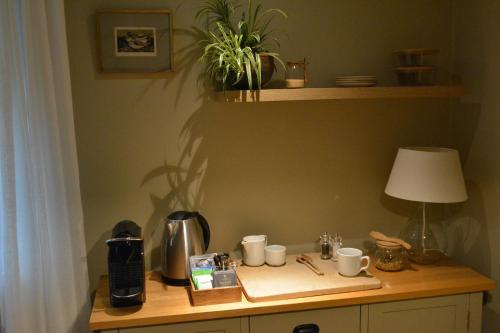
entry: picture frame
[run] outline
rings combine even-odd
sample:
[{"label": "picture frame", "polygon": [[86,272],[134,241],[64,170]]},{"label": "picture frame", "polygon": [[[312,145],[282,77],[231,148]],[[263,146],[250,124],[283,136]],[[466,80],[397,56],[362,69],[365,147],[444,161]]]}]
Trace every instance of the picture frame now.
[{"label": "picture frame", "polygon": [[172,16],[170,11],[166,9],[101,9],[96,12],[98,54],[100,70],[104,73],[160,73],[173,71],[173,50]]}]

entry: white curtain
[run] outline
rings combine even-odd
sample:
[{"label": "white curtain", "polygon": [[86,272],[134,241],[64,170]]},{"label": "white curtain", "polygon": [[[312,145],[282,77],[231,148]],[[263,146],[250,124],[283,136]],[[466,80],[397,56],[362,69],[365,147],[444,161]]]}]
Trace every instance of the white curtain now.
[{"label": "white curtain", "polygon": [[89,313],[88,280],[76,152],[66,38],[63,0],[0,0],[0,255],[0,333],[43,333],[86,332]]}]

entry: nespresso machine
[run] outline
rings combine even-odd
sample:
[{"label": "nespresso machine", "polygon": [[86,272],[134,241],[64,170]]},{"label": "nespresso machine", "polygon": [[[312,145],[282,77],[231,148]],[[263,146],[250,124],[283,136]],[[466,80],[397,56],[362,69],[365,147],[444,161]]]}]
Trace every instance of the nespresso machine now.
[{"label": "nespresso machine", "polygon": [[145,302],[145,274],[144,251],[143,239],[141,233],[141,228],[134,222],[125,220],[116,224],[112,231],[111,239],[107,240],[108,250],[108,277],[110,302],[113,307],[117,307],[139,305]]}]

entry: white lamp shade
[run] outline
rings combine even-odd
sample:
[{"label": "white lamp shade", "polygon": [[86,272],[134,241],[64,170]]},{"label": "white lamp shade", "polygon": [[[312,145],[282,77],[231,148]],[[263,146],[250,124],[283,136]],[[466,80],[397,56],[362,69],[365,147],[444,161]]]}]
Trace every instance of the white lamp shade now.
[{"label": "white lamp shade", "polygon": [[388,182],[385,189],[385,193],[391,196],[402,199],[414,201],[434,203],[448,203],[461,202],[467,200],[467,195],[463,176],[459,158],[458,151],[453,149],[441,148],[414,147],[410,148],[399,148]]}]

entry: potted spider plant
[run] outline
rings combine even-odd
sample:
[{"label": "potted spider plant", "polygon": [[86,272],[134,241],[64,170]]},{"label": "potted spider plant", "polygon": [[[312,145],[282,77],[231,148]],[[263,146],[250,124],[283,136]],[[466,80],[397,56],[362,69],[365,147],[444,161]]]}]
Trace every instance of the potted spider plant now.
[{"label": "potted spider plant", "polygon": [[286,14],[281,9],[263,9],[261,3],[253,7],[253,0],[248,0],[246,11],[242,11],[239,20],[235,21],[234,17],[241,6],[236,0],[206,0],[196,15],[196,19],[205,19],[206,27],[206,39],[202,41],[203,53],[200,59],[206,66],[206,74],[224,90],[229,88],[238,89],[260,89],[270,80],[275,69],[275,60],[285,67],[278,53],[269,51],[267,42],[270,38],[279,46],[278,39],[270,37],[269,25],[278,16],[286,18]]}]

